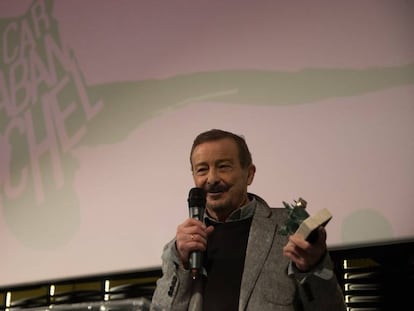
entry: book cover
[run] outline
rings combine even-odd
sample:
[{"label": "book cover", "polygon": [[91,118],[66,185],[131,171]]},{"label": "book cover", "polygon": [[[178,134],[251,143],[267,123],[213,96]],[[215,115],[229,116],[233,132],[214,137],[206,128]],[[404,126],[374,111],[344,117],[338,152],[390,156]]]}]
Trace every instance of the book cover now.
[{"label": "book cover", "polygon": [[332,215],[328,209],[325,208],[320,210],[316,213],[308,217],[304,220],[302,222],[299,226],[295,233],[296,233],[304,237],[303,238],[312,243],[317,239],[317,233],[316,229],[321,226],[326,226],[328,222],[332,219]]}]

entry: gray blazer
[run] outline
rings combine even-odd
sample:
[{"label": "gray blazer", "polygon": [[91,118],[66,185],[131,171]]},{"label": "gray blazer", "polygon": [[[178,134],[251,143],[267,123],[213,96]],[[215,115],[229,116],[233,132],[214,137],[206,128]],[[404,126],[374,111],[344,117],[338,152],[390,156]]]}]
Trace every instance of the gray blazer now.
[{"label": "gray blazer", "polygon": [[[294,268],[283,254],[283,248],[287,241],[287,237],[276,233],[279,227],[283,224],[287,216],[286,208],[270,208],[264,200],[256,195],[257,204],[250,230],[242,279],[239,303],[239,310],[268,311],[345,311],[346,307],[344,303],[343,295],[332,269],[331,260],[328,253],[320,264],[308,273],[301,273]],[[164,247],[162,258],[162,267],[163,275],[158,281],[153,297],[151,307],[151,311],[169,310],[181,310],[202,311],[202,289],[203,285],[201,280],[192,280],[189,271],[184,269],[181,265],[175,245],[175,238]]]}]

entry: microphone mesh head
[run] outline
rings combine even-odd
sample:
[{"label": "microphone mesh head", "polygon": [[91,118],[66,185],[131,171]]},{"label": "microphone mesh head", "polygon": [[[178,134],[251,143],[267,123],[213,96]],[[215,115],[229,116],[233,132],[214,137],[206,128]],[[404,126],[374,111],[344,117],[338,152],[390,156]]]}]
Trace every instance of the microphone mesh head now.
[{"label": "microphone mesh head", "polygon": [[188,203],[189,207],[195,207],[193,206],[201,207],[205,207],[206,201],[206,194],[203,188],[202,188],[195,187],[190,190],[188,198]]}]

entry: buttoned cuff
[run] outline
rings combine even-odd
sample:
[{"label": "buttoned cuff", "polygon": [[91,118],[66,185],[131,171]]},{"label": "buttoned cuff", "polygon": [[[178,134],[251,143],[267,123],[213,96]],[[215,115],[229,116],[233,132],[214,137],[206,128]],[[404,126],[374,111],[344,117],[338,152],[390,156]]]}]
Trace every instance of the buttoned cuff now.
[{"label": "buttoned cuff", "polygon": [[305,272],[300,271],[294,264],[291,260],[289,263],[288,270],[288,276],[294,276],[300,283],[304,283],[309,276],[311,275],[315,276],[324,280],[331,280],[334,275],[334,271],[333,271],[329,255],[328,256],[328,252],[319,263],[313,268],[309,271]]}]

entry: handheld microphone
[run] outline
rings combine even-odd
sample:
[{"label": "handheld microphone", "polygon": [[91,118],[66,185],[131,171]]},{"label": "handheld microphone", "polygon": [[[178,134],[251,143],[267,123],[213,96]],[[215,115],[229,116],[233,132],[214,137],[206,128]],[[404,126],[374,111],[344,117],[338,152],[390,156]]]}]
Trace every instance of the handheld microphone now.
[{"label": "handheld microphone", "polygon": [[[189,213],[189,217],[203,221],[205,207],[206,201],[206,194],[203,188],[199,188],[195,187],[190,190],[188,198]],[[190,268],[193,279],[195,279],[199,276],[202,264],[203,257],[201,251],[194,251],[190,253],[189,260]]]}]

